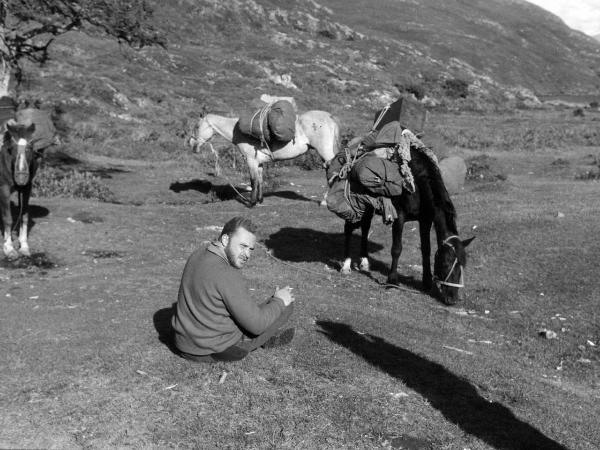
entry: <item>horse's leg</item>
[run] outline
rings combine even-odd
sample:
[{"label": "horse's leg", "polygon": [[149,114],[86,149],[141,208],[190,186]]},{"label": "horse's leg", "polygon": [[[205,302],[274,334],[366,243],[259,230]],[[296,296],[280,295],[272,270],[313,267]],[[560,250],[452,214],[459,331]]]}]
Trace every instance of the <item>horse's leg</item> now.
[{"label": "horse's leg", "polygon": [[252,190],[251,195],[251,199],[250,203],[252,207],[257,203],[259,190],[262,189],[260,180],[260,176],[259,165],[256,159],[247,156],[247,163],[249,170],[250,177]]},{"label": "horse's leg", "polygon": [[392,244],[391,251],[392,261],[389,272],[387,282],[389,283],[398,285],[400,281],[400,276],[397,270],[398,268],[398,263],[402,250],[402,236],[404,221],[404,215],[399,211],[399,217],[393,222],[392,229]]},{"label": "horse's leg", "polygon": [[351,240],[353,231],[356,227],[356,225],[349,221],[345,221],[344,226],[344,261],[340,271],[342,274],[346,275],[350,274],[351,270]]},{"label": "horse's leg", "polygon": [[4,241],[3,250],[5,255],[10,259],[16,259],[18,255],[13,246],[11,232],[12,234],[12,215],[10,205],[10,189],[8,185],[2,185],[0,188],[0,208],[2,212],[2,218],[4,230]]},{"label": "horse's leg", "polygon": [[263,188],[264,184],[263,173],[264,169],[262,165],[261,164],[258,168],[258,175],[257,196],[257,200],[259,203],[263,203]]},{"label": "horse's leg", "polygon": [[370,226],[371,226],[374,210],[370,207],[364,214],[361,220],[360,227],[361,225],[361,244],[360,257],[359,270],[365,272],[370,272],[370,265],[368,257],[368,246]]},{"label": "horse's leg", "polygon": [[20,242],[19,253],[22,255],[27,256],[31,255],[28,243],[28,229],[29,221],[28,210],[29,202],[31,191],[31,185],[28,185],[21,194],[18,195],[19,199],[19,207],[21,212],[21,220],[19,234],[19,244]]},{"label": "horse's leg", "polygon": [[419,229],[421,246],[422,264],[422,277],[423,289],[427,291],[432,288],[431,255],[431,251],[430,234],[432,225],[432,221],[428,219],[419,221]]}]

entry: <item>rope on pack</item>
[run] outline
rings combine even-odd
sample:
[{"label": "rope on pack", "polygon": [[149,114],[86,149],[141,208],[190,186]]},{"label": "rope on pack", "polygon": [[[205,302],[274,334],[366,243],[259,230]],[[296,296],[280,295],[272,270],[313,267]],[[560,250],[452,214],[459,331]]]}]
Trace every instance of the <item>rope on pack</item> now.
[{"label": "rope on pack", "polygon": [[271,160],[275,159],[271,150],[265,137],[265,131],[263,125],[268,119],[268,115],[271,110],[271,103],[258,110],[252,117],[251,120],[251,124],[253,124],[256,117],[258,116],[259,123],[260,137],[260,149],[256,148],[256,152],[260,151],[268,155]]}]

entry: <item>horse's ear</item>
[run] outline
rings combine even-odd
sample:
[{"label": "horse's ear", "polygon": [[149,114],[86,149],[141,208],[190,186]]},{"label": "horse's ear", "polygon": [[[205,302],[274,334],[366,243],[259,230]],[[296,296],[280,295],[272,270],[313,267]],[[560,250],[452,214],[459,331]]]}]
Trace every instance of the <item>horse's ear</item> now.
[{"label": "horse's ear", "polygon": [[475,236],[472,237],[464,240],[462,240],[462,246],[466,248],[475,238]]},{"label": "horse's ear", "polygon": [[13,119],[12,118],[7,121],[4,124],[2,128],[2,132],[9,131],[18,123]]}]

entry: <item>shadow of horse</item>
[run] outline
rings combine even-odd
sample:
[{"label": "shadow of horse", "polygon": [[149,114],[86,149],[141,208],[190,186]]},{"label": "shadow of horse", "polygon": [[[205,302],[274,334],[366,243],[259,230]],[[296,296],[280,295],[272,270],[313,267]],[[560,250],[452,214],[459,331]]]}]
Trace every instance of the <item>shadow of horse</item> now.
[{"label": "shadow of horse", "polygon": [[52,167],[63,172],[74,170],[84,171],[104,179],[108,179],[112,178],[112,174],[121,173],[129,173],[132,171],[120,168],[101,166],[97,164],[84,161],[68,154],[61,150],[51,150],[49,149],[44,151],[43,162],[44,166]]},{"label": "shadow of horse", "polygon": [[171,324],[172,318],[175,313],[176,303],[173,303],[170,307],[161,309],[154,313],[153,318],[154,326],[158,334],[158,340],[162,343],[173,353],[177,355],[180,354],[174,343],[174,331]]},{"label": "shadow of horse", "polygon": [[[208,180],[200,179],[193,179],[188,181],[171,183],[169,189],[175,193],[179,193],[185,191],[196,191],[206,195],[210,198],[205,202],[210,202],[234,200],[251,206],[245,186],[234,186],[241,193],[238,195],[230,184],[217,185]],[[264,194],[265,197],[277,197],[289,200],[315,202],[319,204],[320,200],[308,198],[293,191],[274,191]],[[242,195],[244,200],[239,197]]]},{"label": "shadow of horse", "polygon": [[293,191],[286,190],[284,191],[275,191],[269,192],[264,194],[264,197],[276,197],[285,199],[289,200],[300,201],[313,202],[319,204],[320,200],[319,199],[311,198],[306,197]]},{"label": "shadow of horse", "polygon": [[[272,250],[272,255],[281,260],[291,262],[317,262],[327,264],[333,267],[340,268],[340,261],[333,259],[332,255],[336,255],[344,242],[344,237],[342,233],[328,233],[308,228],[299,228],[285,227],[272,234],[265,241],[265,245]],[[370,250],[374,252],[381,250],[383,246],[373,242],[369,242]],[[357,235],[356,239],[357,243],[359,239]]]},{"label": "shadow of horse", "polygon": [[357,334],[348,324],[323,320],[318,320],[317,324],[323,330],[318,330],[333,342],[346,348],[361,357],[380,370],[399,380],[409,388],[421,395],[450,422],[457,425],[466,433],[476,437],[494,448],[519,450],[534,449],[557,450],[567,450],[564,446],[549,438],[530,425],[517,418],[507,407],[497,402],[491,402],[480,396],[474,386],[467,380],[454,374],[440,364],[428,360],[410,351],[394,345],[377,336]]},{"label": "shadow of horse", "polygon": [[[243,201],[230,184],[221,185],[217,185],[208,180],[192,179],[193,180],[182,182],[175,182],[170,184],[169,189],[177,194],[184,191],[195,191],[207,195],[206,203],[221,201],[235,200],[241,203],[245,203],[249,200]],[[236,188],[240,193],[244,192],[245,188],[237,186]]]}]

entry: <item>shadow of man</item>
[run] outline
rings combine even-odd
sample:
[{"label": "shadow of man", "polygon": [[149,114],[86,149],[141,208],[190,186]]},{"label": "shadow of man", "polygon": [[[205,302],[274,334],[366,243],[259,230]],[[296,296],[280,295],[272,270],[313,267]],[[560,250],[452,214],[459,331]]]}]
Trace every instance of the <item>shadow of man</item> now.
[{"label": "shadow of man", "polygon": [[159,341],[165,345],[173,353],[177,355],[180,354],[174,343],[174,331],[171,324],[172,318],[175,313],[176,303],[173,303],[170,307],[161,309],[154,314],[153,319],[154,326],[158,334]]},{"label": "shadow of man", "polygon": [[439,364],[428,360],[409,351],[389,343],[379,337],[371,335],[360,335],[345,323],[326,321],[317,321],[317,325],[322,328],[321,332],[334,342],[347,348],[376,367],[403,382],[406,386],[422,395],[431,405],[442,413],[446,419],[460,427],[463,431],[480,439],[497,449],[527,450],[534,449],[557,450],[566,450],[566,448],[543,434],[532,426],[518,419],[508,408],[497,402],[491,402],[480,396],[472,384],[465,379],[454,374]]}]

